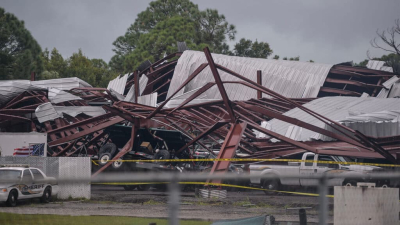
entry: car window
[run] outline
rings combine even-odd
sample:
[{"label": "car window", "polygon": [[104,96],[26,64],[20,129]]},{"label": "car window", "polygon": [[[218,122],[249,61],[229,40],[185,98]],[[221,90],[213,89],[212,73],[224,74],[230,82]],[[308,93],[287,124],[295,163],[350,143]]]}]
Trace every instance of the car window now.
[{"label": "car window", "polygon": [[36,169],[31,169],[32,175],[33,173],[34,180],[43,180],[44,178],[44,177],[40,171]]},{"label": "car window", "polygon": [[0,170],[0,180],[14,180],[18,181],[19,180],[21,175],[21,171],[19,170]]},{"label": "car window", "polygon": [[325,155],[319,155],[318,158],[317,166],[328,167],[328,164],[326,163],[322,163],[318,161],[334,161],[332,158],[332,157]]},{"label": "car window", "polygon": [[[314,154],[310,154],[308,155],[307,155],[305,160],[312,160],[313,161],[314,159],[315,154],[314,156]],[[305,166],[312,166],[313,164],[313,162],[306,162],[305,161]]]},{"label": "car window", "polygon": [[22,181],[25,185],[26,184],[32,183],[32,176],[29,170],[30,169],[27,169],[23,171],[23,174]]}]

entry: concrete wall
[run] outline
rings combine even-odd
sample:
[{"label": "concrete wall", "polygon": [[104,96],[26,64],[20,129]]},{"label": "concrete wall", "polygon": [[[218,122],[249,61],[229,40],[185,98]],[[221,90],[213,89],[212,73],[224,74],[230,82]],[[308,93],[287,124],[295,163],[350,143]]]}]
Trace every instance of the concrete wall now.
[{"label": "concrete wall", "polygon": [[399,188],[372,188],[352,187],[348,187],[334,187],[334,225],[369,225],[384,224],[386,225],[399,224]]},{"label": "concrete wall", "polygon": [[11,133],[1,132],[0,135],[0,146],[1,156],[13,156],[14,150],[15,149],[17,148],[28,147],[33,144],[38,144],[45,143],[44,150],[44,156],[48,155],[47,154],[47,133],[39,133],[35,132],[27,133]]}]

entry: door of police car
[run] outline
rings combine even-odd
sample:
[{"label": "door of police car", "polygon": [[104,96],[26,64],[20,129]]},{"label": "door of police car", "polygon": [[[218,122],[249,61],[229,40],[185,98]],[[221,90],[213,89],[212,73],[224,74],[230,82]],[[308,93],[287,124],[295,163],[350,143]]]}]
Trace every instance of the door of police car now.
[{"label": "door of police car", "polygon": [[33,178],[31,173],[29,169],[25,169],[22,174],[21,183],[19,186],[19,189],[22,195],[17,197],[20,199],[28,198],[32,197],[32,193],[30,189],[30,188],[33,184]]},{"label": "door of police car", "polygon": [[33,177],[33,184],[31,188],[32,192],[35,193],[36,196],[42,196],[45,186],[45,179],[43,175],[39,170],[35,169],[30,169],[32,173]]}]

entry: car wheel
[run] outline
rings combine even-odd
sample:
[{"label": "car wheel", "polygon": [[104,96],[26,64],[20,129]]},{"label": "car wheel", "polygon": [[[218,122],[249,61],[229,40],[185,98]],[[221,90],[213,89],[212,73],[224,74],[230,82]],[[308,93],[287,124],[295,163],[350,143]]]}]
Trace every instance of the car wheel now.
[{"label": "car wheel", "polygon": [[138,185],[137,188],[139,191],[148,191],[150,189],[150,185],[148,184],[140,184],[142,185]]},{"label": "car wheel", "polygon": [[267,190],[263,191],[266,192],[264,193],[268,195],[275,194],[277,193],[275,192],[273,192],[279,190],[279,180],[277,179],[267,179],[269,180],[264,180],[263,184],[263,188]]},{"label": "car wheel", "polygon": [[353,180],[346,180],[343,182],[343,186],[356,187],[357,185],[357,181]]},{"label": "car wheel", "polygon": [[50,187],[46,187],[43,193],[43,195],[40,200],[43,203],[49,203],[51,199],[51,189]]},{"label": "car wheel", "polygon": [[137,187],[135,185],[125,185],[123,186],[124,190],[128,191],[132,191]]},{"label": "car wheel", "polygon": [[122,166],[123,162],[121,158],[117,160],[112,163],[112,167],[115,169],[118,169]]},{"label": "car wheel", "polygon": [[100,154],[98,163],[101,167],[102,166],[106,165],[109,161],[110,159],[111,161],[111,155],[108,153],[103,153],[101,154]]},{"label": "car wheel", "polygon": [[[166,150],[160,150],[154,155],[154,159],[159,160],[170,159],[170,153]],[[165,164],[167,162],[158,162],[161,164]]]},{"label": "car wheel", "polygon": [[8,198],[6,202],[6,205],[10,207],[15,207],[17,204],[18,194],[16,190],[11,190],[9,194]]},{"label": "car wheel", "polygon": [[102,155],[102,153],[108,153],[111,155],[109,156],[114,156],[115,152],[116,154],[117,146],[113,143],[107,143],[103,145],[99,150],[99,155]]}]

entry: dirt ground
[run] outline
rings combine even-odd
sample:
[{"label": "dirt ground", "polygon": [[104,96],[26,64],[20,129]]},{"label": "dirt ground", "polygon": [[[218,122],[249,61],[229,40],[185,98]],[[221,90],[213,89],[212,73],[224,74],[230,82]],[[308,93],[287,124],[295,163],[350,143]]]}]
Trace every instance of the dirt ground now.
[{"label": "dirt ground", "polygon": [[[261,191],[229,191],[228,198],[221,200],[196,198],[194,192],[182,192],[179,216],[182,219],[217,220],[242,218],[266,214],[273,215],[277,221],[299,221],[298,214],[298,210],[289,208],[304,207],[310,207],[307,211],[307,218],[309,222],[318,222],[318,198],[316,197],[289,195],[267,195]],[[122,187],[93,185],[92,188],[92,196],[91,200],[72,201],[56,201],[49,204],[41,204],[36,200],[21,202],[17,208],[0,207],[0,212],[18,213],[25,214],[48,214],[71,215],[98,215],[164,218],[168,218],[168,197],[167,192],[161,192],[156,190],[144,191],[125,191]],[[329,199],[330,208],[332,209],[333,199]]]}]

